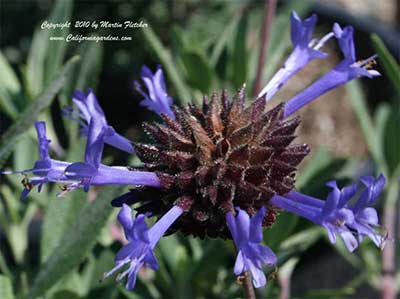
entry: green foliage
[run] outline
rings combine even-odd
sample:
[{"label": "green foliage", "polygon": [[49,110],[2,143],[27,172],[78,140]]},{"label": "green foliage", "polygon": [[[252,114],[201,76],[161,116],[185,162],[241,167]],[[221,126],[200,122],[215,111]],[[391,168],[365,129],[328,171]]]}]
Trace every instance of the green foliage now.
[{"label": "green foliage", "polygon": [[72,66],[78,61],[78,57],[74,57],[69,60],[61,71],[43,92],[39,95],[37,99],[29,105],[13,124],[2,136],[0,140],[0,166],[4,164],[5,160],[12,149],[12,148],[17,141],[34,123],[37,119],[40,113],[51,104],[57,94],[63,86],[68,74],[71,70]]},{"label": "green foliage", "polygon": [[90,251],[96,243],[97,238],[100,231],[107,221],[112,209],[110,205],[110,199],[115,197],[122,192],[121,187],[106,187],[97,197],[93,203],[86,203],[85,207],[80,210],[73,225],[70,225],[61,237],[59,242],[45,262],[35,279],[29,295],[30,298],[35,298],[41,296],[70,271],[75,267],[79,265],[82,260]]},{"label": "green foliage", "polygon": [[384,44],[380,37],[376,34],[372,34],[371,37],[374,47],[378,55],[380,61],[381,61],[385,71],[385,73],[392,82],[393,86],[396,90],[398,95],[400,95],[400,67],[399,65]]},{"label": "green foliage", "polygon": [[12,289],[12,285],[10,280],[9,277],[2,275],[0,275],[0,298],[7,299],[14,299],[14,294]]}]

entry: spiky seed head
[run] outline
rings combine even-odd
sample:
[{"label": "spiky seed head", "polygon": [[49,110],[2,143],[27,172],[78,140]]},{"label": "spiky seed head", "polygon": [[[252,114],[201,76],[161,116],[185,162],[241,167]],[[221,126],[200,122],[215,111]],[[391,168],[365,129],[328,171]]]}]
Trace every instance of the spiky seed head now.
[{"label": "spiky seed head", "polygon": [[142,204],[137,210],[141,212],[150,212],[154,215],[164,215],[174,204],[180,206],[186,212],[171,228],[170,232],[179,230],[185,234],[190,234],[203,238],[203,236],[229,238],[230,234],[226,226],[225,217],[226,212],[234,210],[235,205],[253,215],[263,206],[268,205],[268,210],[263,223],[265,227],[270,226],[275,220],[277,211],[267,204],[274,194],[284,195],[294,188],[296,167],[309,152],[308,145],[290,145],[295,137],[294,132],[300,122],[300,118],[284,119],[284,105],[280,104],[267,112],[265,98],[259,98],[246,107],[245,102],[245,89],[241,88],[231,101],[225,90],[218,96],[215,92],[210,99],[205,95],[201,108],[193,104],[181,109],[174,106],[175,120],[163,115],[164,124],[152,123],[144,123],[144,129],[154,142],[150,144],[136,144],[136,153],[144,163],[147,170],[156,172],[162,183],[163,188],[158,189],[148,187],[132,190],[132,196]]}]

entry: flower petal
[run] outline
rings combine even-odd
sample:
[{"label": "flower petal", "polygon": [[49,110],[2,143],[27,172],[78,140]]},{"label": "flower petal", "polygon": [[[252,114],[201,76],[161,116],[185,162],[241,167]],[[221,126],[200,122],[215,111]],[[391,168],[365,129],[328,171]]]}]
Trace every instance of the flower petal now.
[{"label": "flower petal", "polygon": [[234,267],[234,273],[235,275],[239,275],[246,271],[247,271],[245,262],[242,251],[240,249],[237,255]]},{"label": "flower petal", "polygon": [[262,223],[264,218],[265,212],[265,208],[264,206],[251,218],[250,223],[250,227],[249,238],[251,242],[257,243],[261,242],[263,238],[262,229]]},{"label": "flower petal", "polygon": [[145,215],[141,214],[140,214],[136,216],[133,226],[133,230],[131,233],[133,240],[139,240],[142,242],[149,244],[150,242],[148,234],[148,229],[147,225],[145,221]]},{"label": "flower petal", "polygon": [[265,286],[267,281],[264,273],[262,270],[253,265],[250,265],[249,269],[252,276],[252,281],[255,288],[259,288]]},{"label": "flower petal", "polygon": [[348,231],[343,231],[345,232],[341,232],[340,235],[344,242],[346,246],[346,248],[350,251],[348,252],[352,252],[358,247],[358,243],[357,240],[352,233]]},{"label": "flower petal", "polygon": [[119,222],[123,227],[125,232],[125,235],[127,235],[127,233],[133,226],[133,222],[132,211],[130,207],[125,204],[124,203],[119,213],[118,214],[117,218]]},{"label": "flower petal", "polygon": [[105,137],[104,140],[106,143],[112,146],[121,150],[129,153],[134,154],[134,149],[132,144],[131,141],[119,134],[115,132],[115,130],[111,127],[109,127],[109,132],[112,130],[113,134],[108,133]]},{"label": "flower petal", "polygon": [[93,177],[97,172],[97,169],[95,168],[91,165],[87,163],[79,162],[75,162],[77,163],[73,163],[65,169],[65,175],[68,179],[75,180],[80,180]]}]

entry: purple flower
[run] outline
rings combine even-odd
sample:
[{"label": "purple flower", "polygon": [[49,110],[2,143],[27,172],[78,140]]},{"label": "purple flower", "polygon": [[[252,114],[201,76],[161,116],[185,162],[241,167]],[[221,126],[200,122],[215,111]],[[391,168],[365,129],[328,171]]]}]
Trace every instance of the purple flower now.
[{"label": "purple flower", "polygon": [[88,140],[85,153],[85,162],[78,162],[74,163],[61,161],[50,158],[49,153],[49,143],[51,142],[46,136],[46,124],[42,121],[36,122],[35,125],[38,137],[38,143],[40,159],[36,161],[33,168],[28,170],[8,172],[0,172],[4,174],[22,173],[25,174],[32,173],[36,176],[23,180],[24,185],[24,189],[21,195],[21,200],[25,199],[34,186],[38,185],[39,193],[44,183],[51,182],[61,183],[65,185],[65,190],[56,196],[62,196],[67,192],[83,187],[87,191],[90,185],[122,184],[131,185],[143,185],[156,187],[160,187],[160,182],[156,174],[152,172],[132,171],[125,167],[115,166],[107,166],[100,163],[104,140],[104,127],[99,133],[97,130],[96,121],[92,119],[92,123],[88,133]]},{"label": "purple flower", "polygon": [[126,285],[126,289],[131,290],[135,287],[137,274],[140,268],[145,264],[153,270],[157,270],[159,266],[153,250],[160,239],[168,229],[183,212],[183,210],[177,206],[174,206],[148,230],[148,228],[145,222],[145,215],[141,214],[137,215],[135,219],[133,219],[131,210],[127,205],[123,204],[118,216],[118,220],[123,227],[125,234],[125,236],[129,243],[119,250],[115,258],[116,265],[112,270],[105,274],[105,277],[108,277],[123,267],[124,265],[129,264],[129,267],[117,277],[117,280],[122,280],[126,275],[128,278]]},{"label": "purple flower", "polygon": [[376,201],[376,200],[382,191],[386,182],[385,176],[381,175],[376,179],[371,176],[362,177],[361,180],[362,183],[366,188],[360,197],[359,201],[351,208],[355,216],[356,221],[352,224],[351,228],[357,231],[359,240],[359,242],[362,242],[364,236],[369,237],[376,245],[376,246],[380,247],[384,244],[385,238],[378,234],[372,229],[379,226],[379,221],[377,213],[375,209],[371,207]]},{"label": "purple flower", "polygon": [[26,170],[22,171],[10,172],[2,172],[3,174],[8,173],[21,173],[26,174],[32,172],[35,176],[28,180],[27,179],[23,180],[24,185],[24,189],[21,195],[21,200],[25,199],[34,186],[38,185],[38,191],[40,192],[44,183],[49,182],[53,182],[61,180],[64,178],[63,174],[66,167],[70,165],[71,163],[55,160],[50,158],[49,153],[49,143],[51,142],[46,136],[46,125],[44,121],[35,122],[35,126],[38,138],[38,147],[40,159],[35,162],[33,169]]},{"label": "purple flower", "polygon": [[170,118],[175,119],[175,116],[171,108],[172,102],[173,102],[172,98],[168,96],[166,89],[165,81],[162,68],[159,66],[154,74],[152,72],[146,65],[142,66],[141,75],[142,80],[146,86],[148,93],[144,92],[137,81],[134,82],[136,90],[144,97],[140,104],[147,107],[150,110],[160,115],[163,113],[169,116]]},{"label": "purple flower", "polygon": [[317,17],[315,14],[303,21],[299,17],[296,12],[293,11],[291,15],[291,37],[294,48],[293,51],[284,64],[284,65],[273,77],[258,95],[258,98],[266,95],[266,100],[269,101],[275,94],[287,81],[307,64],[311,61],[317,58],[326,58],[327,55],[319,50],[334,34],[331,32],[327,34],[321,39],[311,39],[314,28],[317,21]]},{"label": "purple flower", "polygon": [[238,250],[238,254],[235,262],[234,271],[235,275],[239,275],[247,271],[250,271],[253,281],[254,286],[257,288],[264,286],[266,283],[266,278],[262,270],[263,265],[274,265],[277,261],[276,255],[266,246],[258,244],[258,243],[262,242],[262,223],[266,209],[263,206],[251,219],[247,213],[239,208],[236,208],[237,212],[236,218],[231,212],[226,214],[226,220],[236,246]]},{"label": "purple flower", "polygon": [[151,186],[160,186],[159,180],[155,173],[149,172],[131,171],[124,167],[112,166],[112,167],[101,164],[101,159],[106,135],[108,128],[102,126],[102,120],[92,116],[89,126],[87,136],[87,141],[85,151],[85,162],[79,162],[73,163],[66,168],[64,172],[66,178],[75,181],[66,191],[70,191],[77,188],[83,187],[85,191],[88,191],[90,185],[119,184],[141,184]]},{"label": "purple flower", "polygon": [[380,75],[378,71],[369,69],[376,56],[375,55],[365,60],[356,63],[353,35],[353,27],[348,26],[343,29],[335,22],[333,29],[334,34],[338,41],[341,50],[344,56],[344,59],[330,71],[303,91],[288,101],[285,106],[285,118],[291,115],[302,107],[323,94],[358,77],[365,76],[371,78]]},{"label": "purple flower", "polygon": [[341,236],[346,246],[350,252],[354,251],[362,241],[365,236],[369,237],[378,247],[382,247],[386,239],[373,229],[379,226],[377,213],[375,209],[371,207],[381,193],[386,181],[382,174],[376,180],[372,177],[362,177],[361,182],[366,188],[353,206],[348,202],[357,194],[358,188],[357,184],[346,187],[341,190],[338,188],[336,182],[333,181],[326,184],[333,189],[328,196],[326,201],[324,201],[299,193],[293,191],[284,196],[274,196],[270,203],[273,205],[291,212],[303,217],[327,229],[331,243],[336,243],[336,233]]},{"label": "purple flower", "polygon": [[103,130],[103,135],[104,142],[119,149],[130,153],[134,153],[133,147],[130,141],[115,131],[113,127],[108,125],[105,115],[97,100],[96,96],[90,88],[87,95],[80,91],[76,91],[74,94],[73,99],[74,104],[79,108],[79,112],[74,111],[71,107],[64,107],[63,111],[66,116],[77,122],[81,125],[81,133],[86,136],[88,135],[92,120],[95,120],[97,126],[96,130]]}]

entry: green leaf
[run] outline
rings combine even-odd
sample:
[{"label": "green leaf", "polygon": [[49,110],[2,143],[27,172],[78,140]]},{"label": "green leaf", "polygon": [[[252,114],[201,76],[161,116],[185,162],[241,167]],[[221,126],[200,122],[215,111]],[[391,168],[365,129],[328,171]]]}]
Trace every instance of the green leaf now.
[{"label": "green leaf", "polygon": [[333,299],[340,298],[348,298],[350,294],[351,295],[354,294],[355,290],[353,288],[349,288],[345,287],[346,288],[334,289],[319,289],[307,291],[304,295],[299,298],[319,298],[324,299],[324,298],[328,299],[329,298]]},{"label": "green leaf", "polygon": [[50,199],[43,222],[42,228],[41,247],[41,263],[44,263],[57,246],[59,246],[61,241],[68,230],[76,219],[79,212],[86,202],[86,196],[83,190],[77,190],[65,198],[58,199],[54,198]]},{"label": "green leaf", "polygon": [[[42,236],[40,246],[40,257],[41,263],[44,263],[53,251],[60,243],[64,235],[76,219],[79,212],[82,209],[86,202],[85,198],[88,196],[80,189],[70,193],[64,198],[56,199],[52,192],[48,193],[49,201],[43,221],[42,228]],[[73,145],[66,158],[67,161],[81,161],[83,157],[85,148],[83,140],[74,141]]]},{"label": "green leaf", "polygon": [[331,155],[325,147],[321,146],[313,156],[311,160],[307,163],[306,167],[301,171],[301,175],[299,175],[296,181],[296,186],[299,190],[300,189],[304,186],[309,182],[310,182],[317,172],[326,167],[331,163],[332,159]]},{"label": "green leaf", "polygon": [[93,288],[101,287],[101,286],[113,284],[111,285],[115,286],[114,281],[110,279],[102,281],[99,280],[99,277],[102,277],[103,274],[108,271],[114,267],[114,258],[115,254],[110,250],[108,249],[104,249],[98,258],[97,257],[94,264],[95,266],[91,278],[90,286]]},{"label": "green leaf", "polygon": [[11,281],[8,277],[0,274],[0,298],[5,299],[14,299],[14,298]]},{"label": "green leaf", "polygon": [[16,107],[13,101],[13,99],[16,95],[20,93],[21,87],[17,77],[12,68],[9,64],[4,56],[0,50],[0,107],[12,118],[16,117],[18,112]]},{"label": "green leaf", "polygon": [[158,57],[161,63],[167,72],[168,76],[175,88],[181,103],[185,103],[191,101],[191,95],[189,90],[183,80],[172,58],[170,51],[163,46],[160,40],[154,32],[150,26],[146,30],[142,30],[145,38],[150,46]]},{"label": "green leaf", "polygon": [[365,97],[363,93],[359,82],[353,81],[345,85],[350,95],[351,104],[359,123],[365,139],[367,145],[370,153],[379,170],[378,171],[386,173],[387,166],[382,152],[380,144],[377,142],[378,138],[370,116],[368,110],[366,103]]},{"label": "green leaf", "polygon": [[79,295],[72,291],[68,290],[63,290],[55,293],[52,297],[52,298],[57,299],[61,298],[76,299],[80,299],[81,297]]},{"label": "green leaf", "polygon": [[28,92],[31,98],[35,97],[43,90],[44,82],[44,69],[45,59],[49,41],[49,31],[38,28],[35,31],[28,56],[26,69],[24,73]]},{"label": "green leaf", "polygon": [[[13,278],[12,275],[11,271],[8,266],[5,258],[2,252],[0,250],[0,271],[10,278],[11,279]],[[4,212],[2,210],[0,206],[0,213]]]},{"label": "green leaf", "polygon": [[396,168],[400,165],[400,140],[399,136],[400,128],[400,115],[399,111],[392,110],[389,116],[386,121],[383,139],[384,139],[384,151],[386,162],[388,166],[390,173],[393,173]]},{"label": "green leaf", "polygon": [[[46,51],[44,81],[44,86],[46,86],[62,66],[63,61],[67,47],[68,43],[65,42],[65,40],[55,40],[53,41],[49,41],[48,48]],[[54,23],[62,23],[70,20],[74,1],[69,1],[59,0],[54,3],[54,8],[50,17],[50,21]],[[69,27],[62,30],[60,29],[50,30],[50,35],[53,36],[62,37],[66,38],[70,31]]]},{"label": "green leaf", "polygon": [[276,222],[272,226],[272,227],[264,231],[264,239],[266,243],[270,247],[274,250],[278,248],[278,247],[286,238],[290,236],[296,225],[298,223],[299,217],[293,214],[286,212],[282,212],[277,218]]},{"label": "green leaf", "polygon": [[18,140],[34,123],[39,115],[45,108],[49,106],[54,99],[56,95],[64,85],[67,74],[71,71],[72,66],[78,61],[79,57],[72,57],[66,64],[52,82],[34,102],[29,105],[14,123],[2,136],[0,140],[0,167],[2,167],[9,154]]},{"label": "green leaf", "polygon": [[[62,91],[61,100],[61,104],[66,105],[70,105],[73,92],[78,89],[79,90],[84,90],[89,87],[96,90],[97,85],[102,66],[103,52],[104,47],[102,43],[85,42],[80,45],[77,51],[77,55],[81,56],[81,63],[75,66],[73,71],[70,74],[65,86]],[[69,124],[75,124],[69,120],[64,123]]]},{"label": "green leaf", "polygon": [[[37,141],[32,139],[27,133],[26,138],[22,138],[16,143],[13,158],[14,162],[13,165],[14,169],[30,169],[38,156],[37,151]],[[28,130],[33,131],[33,127]]]},{"label": "green leaf", "polygon": [[303,251],[307,249],[313,244],[325,233],[323,229],[320,227],[314,227],[316,226],[309,228],[301,231],[295,234],[294,234],[281,243],[281,248],[284,250],[295,248],[299,251]]},{"label": "green leaf", "polygon": [[210,64],[214,67],[215,67],[224,49],[232,37],[234,32],[238,25],[238,24],[243,12],[242,8],[239,13],[234,17],[232,19],[223,30],[221,34],[213,48],[210,59]]},{"label": "green leaf", "polygon": [[180,57],[181,57],[182,61],[187,73],[187,80],[189,84],[206,94],[210,92],[211,85],[213,76],[211,67],[208,62],[203,55],[196,51],[190,50],[184,50]]},{"label": "green leaf", "polygon": [[247,63],[248,65],[247,54],[246,42],[247,32],[247,16],[248,15],[244,14],[241,19],[238,25],[238,29],[236,35],[233,46],[233,51],[231,60],[230,60],[232,64],[230,70],[231,68],[231,76],[233,84],[236,89],[240,88],[246,82],[247,76]]},{"label": "green leaf", "polygon": [[64,234],[59,244],[43,265],[34,282],[29,294],[29,298],[35,298],[43,295],[56,283],[82,262],[85,257],[95,245],[99,233],[104,225],[105,225],[112,210],[110,203],[111,199],[121,192],[123,188],[122,186],[107,186],[99,192],[97,198],[91,203],[87,203],[78,215],[76,221]]},{"label": "green leaf", "polygon": [[[35,98],[51,80],[60,67],[63,59],[67,44],[63,41],[51,41],[48,39],[52,36],[64,36],[67,34],[67,30],[55,29],[56,30],[42,29],[39,26],[35,31],[32,42],[32,45],[29,51],[25,75],[26,84],[31,98]],[[50,16],[47,22],[61,23],[69,20],[71,14],[73,1],[69,1],[57,0]]]},{"label": "green leaf", "polygon": [[384,70],[388,77],[391,81],[398,94],[400,95],[400,67],[399,65],[386,47],[381,39],[376,33],[371,35],[372,42],[375,49],[378,54],[379,59],[382,63]]},{"label": "green leaf", "polygon": [[170,235],[172,236],[165,237],[160,240],[158,244],[159,251],[160,251],[167,264],[171,269],[173,273],[178,270],[177,267],[181,258],[186,255],[185,249],[180,243],[177,235]]},{"label": "green leaf", "polygon": [[101,71],[103,55],[103,43],[93,43],[89,42],[84,44],[80,50],[82,60],[79,71],[77,79],[75,88],[82,90],[88,87],[96,88],[98,79]]}]

